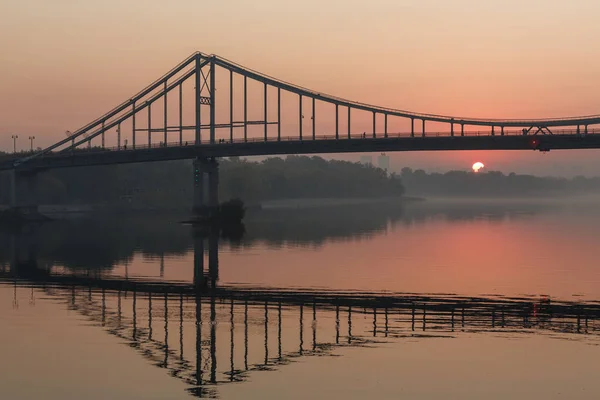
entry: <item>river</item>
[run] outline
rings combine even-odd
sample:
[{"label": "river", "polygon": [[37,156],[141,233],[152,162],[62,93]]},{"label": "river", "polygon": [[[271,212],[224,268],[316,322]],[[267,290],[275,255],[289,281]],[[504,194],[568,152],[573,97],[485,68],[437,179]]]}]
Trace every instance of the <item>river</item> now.
[{"label": "river", "polygon": [[0,399],[54,399],[181,399],[197,397],[232,399],[376,398],[447,399],[511,398],[600,399],[596,366],[600,351],[600,273],[599,262],[600,212],[593,202],[448,202],[424,201],[399,206],[381,205],[367,207],[351,205],[257,211],[246,216],[245,233],[209,234],[180,223],[180,216],[112,216],[74,219],[0,232],[0,342],[2,346]]}]

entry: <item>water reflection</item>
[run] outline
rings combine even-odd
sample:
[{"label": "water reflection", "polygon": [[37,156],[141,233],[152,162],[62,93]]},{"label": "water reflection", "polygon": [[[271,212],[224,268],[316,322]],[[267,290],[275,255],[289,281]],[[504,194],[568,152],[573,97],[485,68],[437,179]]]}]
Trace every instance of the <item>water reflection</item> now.
[{"label": "water reflection", "polygon": [[133,349],[148,362],[187,384],[191,393],[198,397],[217,397],[217,385],[248,380],[255,372],[276,370],[301,357],[336,355],[336,349],[351,346],[371,347],[391,340],[449,338],[464,334],[485,333],[508,335],[536,334],[565,339],[597,340],[600,329],[600,304],[557,302],[544,299],[473,298],[439,297],[420,295],[382,295],[362,293],[302,292],[221,287],[203,290],[193,285],[172,285],[121,280],[106,280],[72,276],[51,276],[37,280],[9,278],[6,271],[1,279],[2,285],[11,286],[14,293],[13,308],[25,301],[35,307],[35,296],[61,304],[74,311]]},{"label": "water reflection", "polygon": [[[589,301],[558,301],[545,296],[519,297],[489,296],[485,297],[334,290],[293,290],[288,287],[270,288],[228,284],[220,281],[219,249],[227,248],[236,251],[262,243],[272,246],[322,246],[329,241],[366,240],[385,233],[399,225],[412,226],[439,219],[452,222],[484,219],[491,222],[530,218],[549,210],[538,205],[516,207],[487,205],[478,207],[459,204],[441,209],[430,206],[419,206],[409,209],[345,209],[307,210],[297,213],[279,210],[248,218],[244,237],[236,239],[218,232],[207,232],[178,224],[174,218],[64,221],[38,227],[26,226],[21,229],[0,233],[0,289],[13,290],[12,307],[17,309],[28,302],[33,308],[43,297],[74,311],[133,349],[148,362],[188,385],[190,393],[198,397],[216,397],[219,385],[246,381],[262,371],[277,370],[300,358],[341,355],[346,347],[370,348],[391,341],[451,338],[466,334],[515,335],[541,335],[598,344],[600,328],[600,303]],[[126,263],[138,253],[158,259],[162,278],[166,262],[181,257],[194,277],[188,281],[170,282],[159,279],[137,278],[109,273],[115,266]],[[191,251],[193,258],[183,258]],[[382,271],[369,269],[373,275]]]},{"label": "water reflection", "polygon": [[[198,241],[199,236],[206,238],[209,234],[178,223],[184,216],[167,216],[119,217],[91,218],[57,221],[39,226],[27,226],[9,230],[0,227],[0,265],[12,264],[11,256],[16,256],[23,264],[29,259],[48,268],[59,266],[75,270],[81,269],[97,273],[131,261],[135,253],[147,258],[159,259],[164,273],[164,257],[184,257],[189,251],[202,246]],[[504,204],[482,204],[457,203],[452,205],[416,204],[407,207],[382,205],[377,207],[343,206],[297,210],[282,209],[269,210],[249,215],[242,231],[220,233],[221,245],[233,250],[264,244],[271,248],[290,247],[319,247],[328,242],[369,239],[400,226],[413,226],[440,219],[451,222],[458,222],[483,219],[492,222],[527,218],[554,209],[556,205],[522,204],[512,206]]]}]

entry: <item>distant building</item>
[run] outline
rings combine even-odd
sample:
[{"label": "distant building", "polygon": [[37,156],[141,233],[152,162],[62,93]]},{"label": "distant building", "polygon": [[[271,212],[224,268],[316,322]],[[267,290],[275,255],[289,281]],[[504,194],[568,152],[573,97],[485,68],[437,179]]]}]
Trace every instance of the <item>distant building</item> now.
[{"label": "distant building", "polygon": [[384,170],[384,171],[389,172],[390,165],[390,161],[389,156],[388,156],[384,153],[383,153],[379,156],[378,157],[378,167]]},{"label": "distant building", "polygon": [[360,163],[364,165],[373,165],[372,156],[366,155],[364,155],[360,157]]}]

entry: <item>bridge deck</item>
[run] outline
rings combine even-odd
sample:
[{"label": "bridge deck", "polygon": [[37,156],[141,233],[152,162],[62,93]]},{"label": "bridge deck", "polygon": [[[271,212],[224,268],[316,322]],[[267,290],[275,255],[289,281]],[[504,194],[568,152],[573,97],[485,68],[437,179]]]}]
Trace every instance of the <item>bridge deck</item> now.
[{"label": "bridge deck", "polygon": [[[56,152],[32,159],[17,168],[30,170],[85,166],[190,159],[201,157],[260,156],[273,155],[346,153],[371,152],[422,151],[463,150],[540,150],[544,151],[564,149],[600,149],[600,134],[579,135],[570,133],[562,134],[533,136],[525,135],[480,135],[452,136],[444,134],[410,137],[389,134],[387,138],[382,136],[374,138],[369,135],[349,138],[341,136],[337,139],[331,135],[301,140],[297,138],[286,138],[269,140],[259,139],[238,140],[213,144],[169,143],[165,145],[139,145],[134,148],[101,148],[79,149],[74,152]],[[13,169],[16,158],[5,158],[0,164],[0,170]]]},{"label": "bridge deck", "polygon": [[44,273],[26,276],[16,277],[10,272],[0,272],[0,282],[17,282],[21,285],[44,286],[51,285],[74,286],[115,291],[126,291],[157,294],[202,296],[237,299],[241,301],[282,303],[290,305],[309,304],[317,304],[321,306],[336,306],[366,308],[423,309],[435,312],[453,312],[457,310],[480,313],[485,313],[498,311],[510,315],[525,315],[531,312],[534,303],[539,303],[548,315],[581,318],[600,319],[600,304],[551,301],[544,301],[539,299],[498,297],[494,298],[407,294],[392,294],[386,295],[369,293],[343,292],[326,292],[311,290],[293,290],[266,288],[243,288],[234,286],[202,287],[187,283],[153,282],[149,281],[116,279],[100,279],[77,276],[55,275]]}]

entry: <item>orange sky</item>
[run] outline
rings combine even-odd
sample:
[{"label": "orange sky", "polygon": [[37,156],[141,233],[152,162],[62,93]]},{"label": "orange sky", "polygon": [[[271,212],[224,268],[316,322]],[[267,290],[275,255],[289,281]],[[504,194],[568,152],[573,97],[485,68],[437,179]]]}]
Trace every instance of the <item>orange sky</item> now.
[{"label": "orange sky", "polygon": [[[195,50],[217,54],[270,75],[323,92],[369,103],[422,112],[478,117],[536,117],[597,114],[600,97],[598,26],[595,16],[600,15],[600,3],[588,0],[570,2],[547,0],[484,2],[473,0],[441,1],[323,1],[311,0],[290,3],[276,0],[212,2],[189,0],[167,3],[158,0],[114,1],[38,0],[0,1],[0,47],[3,56],[0,71],[0,149],[12,149],[11,134],[18,133],[20,147],[26,147],[26,136],[36,135],[36,144],[43,147],[65,136],[64,131],[78,128],[132,95]],[[508,153],[418,153],[394,155],[392,166],[421,166],[429,169],[466,168],[478,158],[493,169],[571,174],[600,172],[596,152],[562,152],[541,155],[533,152]]]}]

